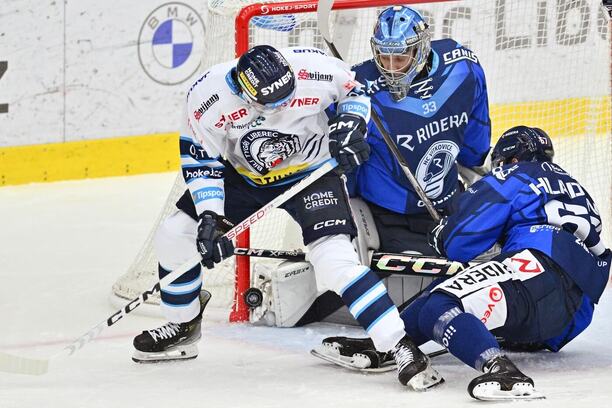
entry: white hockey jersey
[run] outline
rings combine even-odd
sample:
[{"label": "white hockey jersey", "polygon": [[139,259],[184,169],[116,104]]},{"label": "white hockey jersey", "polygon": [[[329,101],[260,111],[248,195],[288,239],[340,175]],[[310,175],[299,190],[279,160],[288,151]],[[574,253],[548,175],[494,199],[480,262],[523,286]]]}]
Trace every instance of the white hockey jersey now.
[{"label": "white hockey jersey", "polygon": [[262,187],[289,183],[306,176],[329,158],[326,108],[331,104],[338,102],[338,113],[348,112],[359,115],[368,121],[370,113],[370,102],[347,64],[315,48],[292,47],[279,50],[292,66],[296,80],[296,90],[294,98],[280,111],[271,113],[261,113],[250,107],[238,94],[234,84],[228,77],[230,70],[236,66],[236,60],[214,66],[200,77],[188,91],[180,145],[183,174],[199,215],[207,209],[224,215],[223,159],[233,167],[252,185]]}]

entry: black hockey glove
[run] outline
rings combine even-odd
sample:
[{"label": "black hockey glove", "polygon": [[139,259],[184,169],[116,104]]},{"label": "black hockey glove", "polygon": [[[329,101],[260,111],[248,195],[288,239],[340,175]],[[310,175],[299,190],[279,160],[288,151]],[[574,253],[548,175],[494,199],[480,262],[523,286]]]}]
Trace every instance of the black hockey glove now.
[{"label": "black hockey glove", "polygon": [[427,237],[428,243],[441,257],[446,257],[446,252],[445,252],[443,239],[441,233],[447,223],[447,218],[445,217],[440,220],[440,222],[433,225],[433,228],[427,233]]},{"label": "black hockey glove", "polygon": [[370,152],[370,147],[365,139],[367,128],[365,120],[361,117],[357,115],[347,113],[343,113],[329,120],[328,124],[329,128],[329,148],[331,156],[337,160],[339,164],[339,168],[345,173],[349,172],[369,158]]},{"label": "black hockey glove", "polygon": [[234,246],[231,240],[222,235],[234,226],[226,219],[211,211],[206,211],[199,216],[197,239],[197,248],[202,257],[201,265],[209,269],[214,268],[214,264],[220,262],[224,259],[234,254]]}]

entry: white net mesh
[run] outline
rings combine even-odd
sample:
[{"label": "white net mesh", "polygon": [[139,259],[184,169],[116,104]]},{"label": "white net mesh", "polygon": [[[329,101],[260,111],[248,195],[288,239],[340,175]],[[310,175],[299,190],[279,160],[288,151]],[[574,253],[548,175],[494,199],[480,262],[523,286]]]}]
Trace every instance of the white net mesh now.
[{"label": "white net mesh", "polygon": [[[479,57],[487,78],[493,134],[494,140],[507,128],[520,124],[540,127],[548,132],[555,144],[556,160],[584,185],[593,196],[604,220],[604,239],[608,246],[612,244],[611,232],[612,159],[610,85],[610,33],[609,24],[598,0],[464,0],[460,1],[413,4],[426,18],[431,27],[434,39],[450,37],[472,49]],[[265,43],[278,47],[305,45],[326,48],[317,28],[316,12],[271,15],[271,10],[284,6],[282,0],[263,6],[262,14],[248,23],[248,42],[245,47]],[[377,13],[387,1],[369,2],[374,7],[331,12],[330,25],[335,45],[348,62],[354,63],[371,58],[369,39]],[[203,59],[203,68],[235,57],[234,20],[239,10],[254,2],[248,1],[209,0],[209,14],[207,20],[207,46]],[[257,248],[294,249],[302,246],[299,227],[279,210],[253,226],[251,246]],[[114,286],[113,292],[120,297],[131,298],[153,285],[158,274],[149,238],[131,268]],[[229,309],[232,302],[234,279],[231,262],[205,276],[205,285],[214,289],[213,300],[218,307]],[[161,215],[160,220],[173,210],[176,199],[185,189],[179,177]],[[308,9],[307,1],[300,10]],[[336,0],[336,5],[347,0]]]}]

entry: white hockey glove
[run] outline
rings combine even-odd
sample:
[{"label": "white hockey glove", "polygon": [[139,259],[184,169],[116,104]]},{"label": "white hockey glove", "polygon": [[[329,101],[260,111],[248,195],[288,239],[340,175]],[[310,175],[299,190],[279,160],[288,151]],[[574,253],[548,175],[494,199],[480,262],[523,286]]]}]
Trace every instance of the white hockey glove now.
[{"label": "white hockey glove", "polygon": [[197,247],[199,252],[202,257],[201,264],[209,269],[214,268],[214,264],[220,262],[224,259],[234,254],[234,246],[231,240],[222,235],[232,227],[231,223],[226,219],[211,211],[206,211],[199,216],[197,239]]},{"label": "white hockey glove", "polygon": [[369,158],[370,152],[370,147],[365,139],[367,128],[365,120],[361,117],[357,115],[346,113],[342,113],[329,120],[329,148],[331,156],[337,160],[339,164],[339,168],[345,173],[349,172]]}]

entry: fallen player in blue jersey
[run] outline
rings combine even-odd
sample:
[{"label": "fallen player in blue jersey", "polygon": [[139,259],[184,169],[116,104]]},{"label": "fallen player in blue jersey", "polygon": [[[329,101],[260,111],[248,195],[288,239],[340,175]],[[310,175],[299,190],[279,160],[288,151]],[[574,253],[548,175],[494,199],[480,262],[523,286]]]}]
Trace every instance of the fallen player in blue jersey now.
[{"label": "fallen player in blue jersey", "polygon": [[[538,398],[533,380],[519,370],[503,352],[495,336],[519,345],[534,345],[556,352],[586,329],[591,321],[594,309],[607,283],[610,270],[611,254],[600,238],[601,220],[595,204],[586,190],[562,168],[552,162],[554,152],[551,139],[542,129],[517,126],[502,134],[492,153],[493,171],[468,189],[459,199],[458,211],[440,222],[430,233],[430,244],[443,257],[464,262],[471,260],[496,242],[502,244],[502,253],[490,261],[471,267],[449,279],[436,281],[401,313],[407,333],[418,346],[432,339],[466,364],[483,373],[469,383],[468,392],[473,398],[485,400]],[[327,338],[319,351],[340,360],[351,355],[370,356],[373,365],[379,364],[386,357],[367,346],[368,341],[342,338]]]}]

